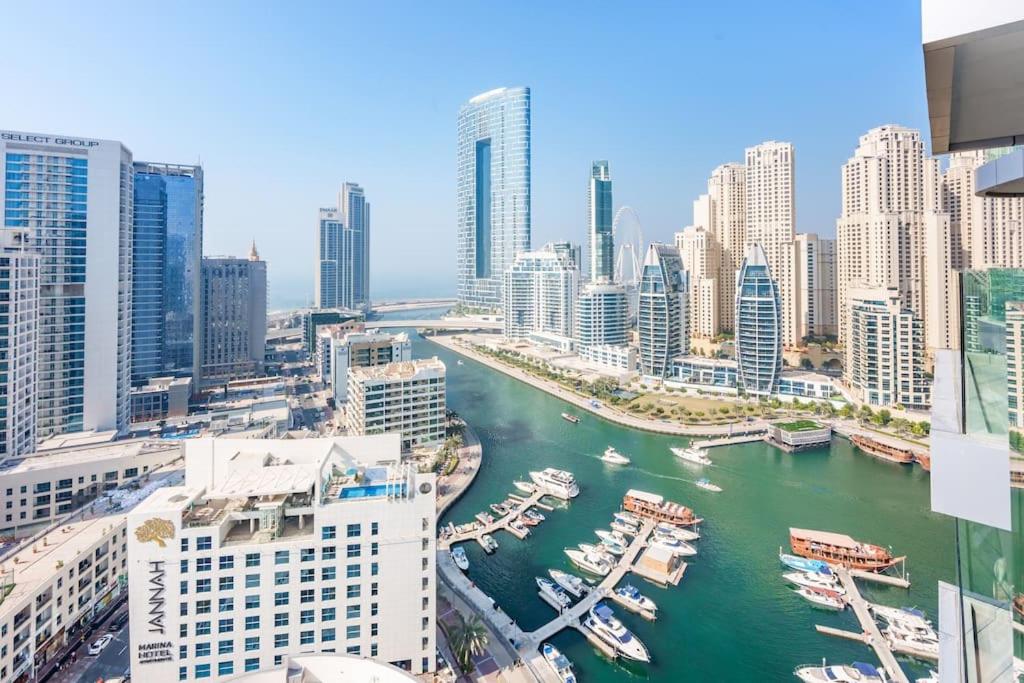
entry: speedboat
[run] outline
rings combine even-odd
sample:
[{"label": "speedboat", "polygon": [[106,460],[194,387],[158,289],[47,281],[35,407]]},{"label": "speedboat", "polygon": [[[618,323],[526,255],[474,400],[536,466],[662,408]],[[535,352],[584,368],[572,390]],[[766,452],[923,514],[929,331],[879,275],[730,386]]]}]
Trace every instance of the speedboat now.
[{"label": "speedboat", "polygon": [[625,536],[636,536],[638,532],[637,528],[629,525],[617,519],[610,524],[612,530]]},{"label": "speedboat", "polygon": [[616,543],[624,548],[629,545],[629,540],[621,533],[617,531],[600,530],[596,530],[595,533],[602,541]]},{"label": "speedboat", "polygon": [[722,491],[723,489],[719,486],[710,482],[710,480],[706,478],[701,478],[696,481],[695,484],[698,487],[704,490],[717,493]]},{"label": "speedboat", "polygon": [[561,683],[576,683],[576,679],[572,669],[572,663],[552,645],[549,643],[544,643],[542,647],[542,653],[548,666],[553,670]]},{"label": "speedboat", "polygon": [[939,644],[937,635],[932,631],[930,635],[920,635],[916,633],[904,630],[891,623],[887,628],[883,630],[883,635],[893,643],[900,643],[910,647],[926,655],[933,656],[937,658],[939,654]]},{"label": "speedboat", "polygon": [[565,591],[552,581],[542,577],[536,577],[536,581],[541,593],[547,596],[554,601],[564,609],[570,607],[572,603],[571,598],[567,595]]},{"label": "speedboat", "polygon": [[489,506],[492,511],[496,514],[500,516],[505,516],[510,510],[506,503],[502,502],[503,503],[496,503]]},{"label": "speedboat", "polygon": [[827,575],[817,572],[801,572],[795,571],[783,574],[783,578],[788,582],[794,585],[808,588],[829,590],[841,595],[845,595],[845,590],[831,575]]},{"label": "speedboat", "polygon": [[468,570],[469,564],[468,558],[464,549],[460,546],[459,546],[451,550],[451,557],[453,561],[460,570],[464,571]]},{"label": "speedboat", "polygon": [[520,491],[524,493],[531,494],[536,491],[536,486],[530,482],[518,481],[514,481],[513,486]]},{"label": "speedboat", "polygon": [[566,500],[576,497],[579,493],[579,487],[572,473],[567,471],[551,468],[547,468],[542,471],[536,471],[530,472],[531,479],[536,485],[538,490],[555,497]]},{"label": "speedboat", "polygon": [[912,608],[896,608],[879,605],[871,605],[870,609],[874,614],[896,630],[910,635],[914,635],[930,642],[938,643],[938,636],[931,622],[922,611]]},{"label": "speedboat", "polygon": [[842,610],[846,607],[846,602],[839,594],[834,591],[828,591],[804,587],[800,587],[795,592],[799,595],[813,604],[813,605],[827,609],[838,610]]},{"label": "speedboat", "polygon": [[464,362],[460,359],[457,360],[457,365],[461,366],[464,365]]},{"label": "speedboat", "polygon": [[545,521],[546,517],[541,513],[537,511],[532,508],[528,508],[528,509],[524,511],[523,516],[534,521],[534,522],[539,523]]},{"label": "speedboat", "polygon": [[582,543],[578,545],[579,549],[585,553],[603,556],[608,560],[609,564],[614,564],[615,560],[613,554],[604,546],[600,544],[596,545]]},{"label": "speedboat", "polygon": [[794,670],[794,675],[805,683],[884,683],[887,679],[883,670],[867,663],[855,662],[851,665],[824,665],[820,666],[812,665],[801,666]]},{"label": "speedboat", "polygon": [[489,534],[484,534],[481,538],[482,544],[486,552],[491,553],[495,551],[498,547],[497,541]]},{"label": "speedboat", "polygon": [[699,465],[711,465],[712,461],[707,456],[707,451],[702,449],[692,448],[686,448],[672,447],[670,449],[672,453],[681,459],[688,462]]},{"label": "speedboat", "polygon": [[640,610],[655,612],[657,607],[653,600],[641,594],[634,586],[628,584],[616,589],[615,593],[621,601],[630,605]]},{"label": "speedboat", "polygon": [[602,540],[599,547],[606,550],[613,555],[618,556],[624,555],[626,551],[626,547],[616,541],[610,540]]},{"label": "speedboat", "polygon": [[577,549],[565,549],[566,554],[575,565],[586,572],[600,576],[605,576],[610,572],[612,567],[606,555],[601,555],[589,554]]},{"label": "speedboat", "polygon": [[659,535],[668,536],[672,536],[681,541],[688,542],[699,540],[700,534],[696,531],[682,528],[666,522],[661,522],[655,528],[655,533]]},{"label": "speedboat", "polygon": [[521,523],[517,520],[514,520],[508,523],[509,528],[527,536],[529,536],[531,532],[529,528]]},{"label": "speedboat", "polygon": [[630,464],[631,460],[617,451],[613,446],[608,446],[600,460],[610,464],[622,465],[626,465]]},{"label": "speedboat", "polygon": [[662,535],[656,535],[651,543],[651,547],[660,547],[666,549],[679,556],[693,556],[697,554],[697,550],[691,545],[672,536]]},{"label": "speedboat", "polygon": [[530,517],[529,517],[524,514],[522,514],[514,520],[515,524],[524,525],[528,527],[532,527],[538,525],[539,521]]},{"label": "speedboat", "polygon": [[639,527],[642,523],[642,519],[639,517],[627,511],[621,511],[613,513],[613,517],[621,522],[634,527]]},{"label": "speedboat", "polygon": [[650,662],[649,652],[642,642],[633,635],[615,616],[612,610],[603,603],[599,603],[591,608],[584,625],[602,640],[613,647],[621,656],[635,661]]},{"label": "speedboat", "polygon": [[555,569],[550,569],[549,574],[554,581],[568,593],[577,598],[582,597],[583,594],[589,592],[590,588],[580,577]]},{"label": "speedboat", "polygon": [[826,562],[819,560],[810,559],[783,553],[780,550],[779,559],[781,563],[793,569],[806,572],[818,572],[831,574],[831,570]]},{"label": "speedboat", "polygon": [[561,414],[562,418],[574,424],[579,423],[580,419],[578,416],[563,412]]}]

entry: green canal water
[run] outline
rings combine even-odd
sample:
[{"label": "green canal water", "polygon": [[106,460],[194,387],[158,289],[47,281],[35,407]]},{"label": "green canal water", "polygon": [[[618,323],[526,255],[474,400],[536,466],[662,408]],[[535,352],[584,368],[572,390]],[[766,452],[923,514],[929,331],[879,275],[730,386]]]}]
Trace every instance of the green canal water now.
[{"label": "green canal water", "polygon": [[[593,530],[607,527],[627,488],[639,488],[691,506],[704,520],[699,548],[679,586],[662,589],[631,574],[626,578],[657,603],[659,619],[651,623],[612,604],[619,617],[651,649],[652,664],[619,664],[603,658],[575,631],[563,631],[551,640],[573,661],[581,681],[590,683],[638,678],[656,681],[795,681],[791,673],[796,665],[817,662],[875,661],[872,652],[862,645],[815,633],[815,623],[860,631],[852,612],[839,614],[815,609],[787,589],[777,557],[779,546],[787,544],[789,526],[837,531],[891,548],[906,557],[912,586],[909,590],[863,585],[867,599],[896,606],[918,606],[936,619],[936,581],[954,576],[951,520],[929,512],[928,476],[920,468],[898,466],[873,459],[838,437],[830,447],[791,455],[761,443],[711,449],[712,467],[698,468],[673,457],[668,447],[685,443],[684,439],[655,435],[614,425],[466,358],[460,367],[457,355],[414,335],[415,357],[439,356],[448,366],[447,403],[473,426],[483,443],[483,465],[475,483],[439,523],[464,523],[513,490],[512,480],[528,478],[527,472],[551,465],[574,472],[582,491],[565,509],[556,509],[524,542],[499,531],[499,551],[488,557],[477,544],[466,544],[471,578],[526,630],[537,628],[556,615],[537,595],[534,579],[553,567],[575,572],[562,550],[582,542],[597,542]],[[605,465],[598,458],[609,444],[633,459],[628,467]],[[703,475],[724,488],[721,494],[708,493],[693,485]],[[577,426],[559,417],[564,410],[582,415]],[[907,663],[909,672],[924,674],[928,667]]]}]

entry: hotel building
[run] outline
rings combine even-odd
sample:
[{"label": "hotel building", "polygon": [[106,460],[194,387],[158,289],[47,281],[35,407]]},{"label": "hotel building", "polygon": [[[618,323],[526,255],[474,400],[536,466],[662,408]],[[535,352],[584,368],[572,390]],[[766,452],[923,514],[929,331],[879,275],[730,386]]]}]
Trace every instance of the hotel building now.
[{"label": "hotel building", "polygon": [[573,262],[571,245],[564,245],[560,250],[553,244],[547,244],[540,250],[520,253],[504,276],[504,334],[507,339],[523,339],[535,334],[553,335],[571,340],[575,331],[575,311],[579,288],[580,275],[577,264]]},{"label": "hotel building", "polygon": [[710,225],[705,226],[714,236],[720,249],[719,272],[716,279],[719,289],[718,300],[720,309],[718,319],[722,331],[733,331],[734,317],[736,275],[746,251],[746,169],[744,164],[733,162],[721,165],[714,169],[708,181],[708,200],[710,204]]},{"label": "hotel building", "polygon": [[457,250],[458,302],[468,307],[499,310],[502,303],[502,278],[519,254],[531,248],[531,141],[530,90],[524,86],[491,90],[474,97],[461,107],[458,118],[457,181]]},{"label": "hotel building", "polygon": [[348,401],[346,407],[346,426],[350,435],[368,435],[401,432],[401,447],[406,450],[416,446],[433,445],[445,440],[446,370],[444,363],[436,358],[350,368],[348,374]]},{"label": "hotel building", "polygon": [[[720,272],[720,255],[719,246],[713,234],[703,225],[695,225],[675,234],[675,243],[680,253],[684,270],[688,273],[689,291],[689,337],[711,338],[720,333],[720,307],[718,299],[719,293],[717,278]],[[708,205],[707,195],[703,195],[694,205],[701,206]]]},{"label": "hotel building", "polygon": [[204,258],[202,262],[202,316],[203,336],[202,378],[205,384],[223,383],[224,381],[258,376],[262,371],[266,352],[267,308],[267,262],[261,261],[254,243],[248,259],[226,257]]},{"label": "hotel building", "polygon": [[576,345],[579,356],[597,364],[634,371],[636,366],[636,349],[628,345],[630,328],[628,299],[625,286],[611,283],[588,283],[581,288],[576,306]]},{"label": "hotel building", "polygon": [[417,675],[434,669],[436,593],[435,570],[436,541],[434,475],[418,473],[415,465],[401,464],[401,437],[398,433],[374,436],[292,440],[201,439],[186,441],[184,485],[159,488],[127,515],[132,678],[143,680],[226,680],[233,675],[278,667],[295,654],[344,653],[390,663]]},{"label": "hotel building", "polygon": [[639,287],[637,315],[638,323],[640,373],[645,376],[665,379],[670,373],[672,359],[689,351],[689,344],[687,319],[688,309],[686,276],[678,251],[672,244],[651,243],[643,263]]},{"label": "hotel building", "polygon": [[405,333],[388,333],[375,329],[362,332],[346,332],[328,328],[320,332],[328,331],[329,336],[329,344],[325,351],[328,361],[324,370],[335,400],[339,406],[347,401],[348,383],[348,374],[350,369],[360,367],[369,367],[412,360],[412,351],[410,337]]},{"label": "hotel building", "polygon": [[340,189],[336,207],[320,208],[317,247],[317,262],[315,266],[315,308],[366,309],[370,304],[369,289],[370,205],[366,202],[364,190],[357,183],[345,182]]}]

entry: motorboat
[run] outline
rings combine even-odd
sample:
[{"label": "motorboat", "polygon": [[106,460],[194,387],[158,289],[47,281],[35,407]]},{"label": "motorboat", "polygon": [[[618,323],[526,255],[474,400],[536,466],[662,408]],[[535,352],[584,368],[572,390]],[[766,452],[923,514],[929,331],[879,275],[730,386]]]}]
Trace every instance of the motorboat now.
[{"label": "motorboat", "polygon": [[603,603],[599,603],[589,610],[588,617],[583,624],[602,640],[614,648],[622,657],[641,662],[650,662],[649,652],[642,642],[638,639],[616,618],[612,609]]},{"label": "motorboat", "polygon": [[498,549],[498,544],[491,534],[484,534],[481,538],[481,542],[486,552],[491,553]]},{"label": "motorboat", "polygon": [[841,595],[845,595],[845,589],[832,576],[816,572],[805,572],[793,571],[795,572],[784,573],[783,578],[788,582],[796,586],[816,589],[829,590]]},{"label": "motorboat", "polygon": [[554,672],[561,683],[576,683],[576,679],[572,669],[572,663],[553,646],[549,643],[544,643],[542,647],[542,653],[547,664]]},{"label": "motorboat", "polygon": [[579,423],[580,419],[578,416],[563,412],[561,415],[562,418],[571,423],[575,424]]},{"label": "motorboat", "polygon": [[694,448],[686,448],[672,447],[670,449],[672,453],[684,461],[699,465],[711,465],[712,461],[707,456],[707,451],[702,449]]},{"label": "motorboat", "polygon": [[528,508],[528,509],[524,511],[523,516],[532,520],[538,523],[545,521],[546,517],[541,513],[532,508]]},{"label": "motorboat", "polygon": [[467,571],[469,567],[469,562],[465,551],[461,546],[455,547],[457,548],[452,549],[450,554],[453,561],[460,570]]},{"label": "motorboat", "polygon": [[549,574],[553,581],[571,595],[578,598],[590,591],[590,587],[580,577],[555,569],[550,569]]},{"label": "motorboat", "polygon": [[611,570],[612,566],[606,555],[599,555],[589,554],[577,549],[565,549],[566,554],[575,565],[586,572],[600,576],[606,576]]},{"label": "motorboat", "polygon": [[457,360],[457,365],[461,366],[464,365],[464,362],[460,359]]},{"label": "motorboat", "polygon": [[567,471],[554,468],[547,468],[542,471],[536,471],[530,472],[531,479],[538,489],[546,494],[565,500],[576,497],[579,493],[579,487],[572,473]]},{"label": "motorboat", "polygon": [[655,528],[655,533],[659,535],[668,536],[672,536],[681,541],[688,542],[699,540],[700,535],[697,531],[683,528],[666,522],[661,522]]},{"label": "motorboat", "polygon": [[528,494],[532,494],[536,491],[536,487],[533,483],[522,481],[514,481],[513,484],[514,487],[521,492]]},{"label": "motorboat", "polygon": [[517,520],[514,520],[508,523],[509,528],[520,533],[524,535],[529,536],[531,532],[529,528],[521,523]]},{"label": "motorboat", "polygon": [[617,451],[614,447],[608,446],[600,459],[606,463],[620,465],[626,465],[630,464],[631,460]]},{"label": "motorboat", "polygon": [[656,611],[657,607],[653,600],[641,594],[637,588],[628,584],[615,589],[615,593],[621,601],[630,605],[637,609],[652,612]]},{"label": "motorboat", "polygon": [[625,536],[634,536],[638,534],[638,529],[616,519],[610,525],[612,530]]},{"label": "motorboat", "polygon": [[603,542],[612,542],[625,547],[629,545],[629,541],[625,536],[625,535],[617,531],[600,530],[596,530],[595,533]]},{"label": "motorboat", "polygon": [[602,540],[599,547],[606,550],[613,555],[618,556],[624,555],[627,547],[613,540]]},{"label": "motorboat", "polygon": [[538,525],[539,521],[530,517],[529,517],[524,514],[522,514],[514,520],[515,524],[524,525],[528,527],[532,527]]},{"label": "motorboat", "polygon": [[612,514],[614,518],[628,525],[635,527],[639,527],[642,523],[642,519],[635,514],[625,511],[619,511]]},{"label": "motorboat", "polygon": [[712,483],[709,479],[705,478],[701,478],[696,481],[695,484],[697,487],[707,491],[716,493],[724,490],[719,486]]},{"label": "motorboat", "polygon": [[805,587],[799,587],[795,592],[802,597],[816,606],[827,609],[837,610],[841,610],[845,609],[846,603],[844,598],[834,591],[828,590],[816,589]]},{"label": "motorboat", "polygon": [[938,636],[931,622],[922,611],[912,608],[897,608],[880,605],[871,605],[870,609],[877,617],[883,620],[891,627],[908,635],[913,635],[925,641],[932,642],[938,645]]},{"label": "motorboat", "polygon": [[779,555],[779,559],[781,563],[793,569],[806,572],[814,572],[827,573],[831,576],[831,570],[828,564],[824,561],[805,558],[794,555],[786,554],[780,551]]},{"label": "motorboat", "polygon": [[504,503],[496,503],[489,506],[492,511],[500,517],[504,516],[510,512],[510,510],[507,504],[503,502]]},{"label": "motorboat", "polygon": [[476,513],[475,517],[477,520],[486,526],[492,524],[494,521],[494,517],[486,512]]},{"label": "motorboat", "polygon": [[901,629],[896,624],[891,624],[882,631],[884,636],[893,643],[900,643],[913,649],[924,655],[932,656],[937,659],[939,654],[939,644],[937,635],[932,631],[930,635],[920,635],[916,633]]},{"label": "motorboat", "polygon": [[566,592],[551,580],[541,577],[536,577],[536,582],[541,593],[548,597],[564,609],[571,606],[572,600]]},{"label": "motorboat", "polygon": [[613,554],[604,546],[600,544],[596,545],[582,543],[578,545],[579,549],[585,553],[590,554],[599,555],[605,557],[610,564],[614,564],[615,560]]},{"label": "motorboat", "polygon": [[794,675],[805,683],[884,683],[888,680],[883,669],[879,668],[867,663],[855,662],[850,665],[805,665],[794,670]]},{"label": "motorboat", "polygon": [[655,535],[651,543],[651,547],[660,547],[666,549],[679,556],[693,556],[697,554],[697,550],[691,545],[672,536],[662,535]]}]

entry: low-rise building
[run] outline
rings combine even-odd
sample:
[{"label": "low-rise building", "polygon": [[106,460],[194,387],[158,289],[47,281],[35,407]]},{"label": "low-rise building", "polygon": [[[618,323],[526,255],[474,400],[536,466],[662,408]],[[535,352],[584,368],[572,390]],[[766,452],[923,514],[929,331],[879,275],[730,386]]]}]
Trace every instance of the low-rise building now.
[{"label": "low-rise building", "polygon": [[232,683],[333,683],[339,681],[363,681],[375,683],[406,683],[419,680],[398,667],[357,656],[338,654],[326,654],[324,655],[308,655],[286,656],[280,666],[271,669],[242,674],[226,679]]},{"label": "low-rise building", "polygon": [[840,393],[829,376],[807,371],[783,370],[779,377],[777,393],[780,397],[792,397],[825,400],[837,398]]},{"label": "low-rise building", "polygon": [[445,436],[446,382],[446,369],[443,362],[435,357],[375,366],[350,368],[346,422],[349,434],[364,435],[400,432],[403,448],[442,442]]},{"label": "low-rise building", "polygon": [[769,425],[768,434],[770,441],[786,450],[794,451],[823,446],[827,446],[831,440],[831,427],[809,420],[798,420],[790,422],[780,422]]},{"label": "low-rise building", "polygon": [[282,394],[266,397],[228,401],[217,401],[208,403],[203,410],[198,410],[167,425],[160,421],[132,424],[132,432],[139,437],[148,435],[165,439],[195,438],[201,435],[212,436],[230,435],[251,438],[276,438],[284,435],[292,426],[292,411],[288,398]]},{"label": "low-rise building", "polygon": [[673,359],[669,381],[680,384],[684,387],[735,395],[737,391],[738,373],[736,360],[730,359],[707,358],[701,356],[685,355]]},{"label": "low-rise building", "polygon": [[156,421],[186,416],[188,412],[189,401],[192,391],[192,377],[158,377],[149,379],[146,385],[133,388],[131,392],[131,419],[132,423]]},{"label": "low-rise building", "polygon": [[580,357],[591,362],[604,366],[625,370],[629,372],[635,372],[637,368],[637,350],[635,346],[621,345],[592,345],[590,346],[581,346],[578,350]]},{"label": "low-rise building", "polygon": [[128,567],[132,678],[139,680],[228,680],[233,675],[281,666],[295,652],[347,654],[387,662],[418,675],[434,668],[436,593],[435,476],[401,462],[401,435],[288,440],[200,439],[186,442],[184,484],[155,491],[128,515]]}]

